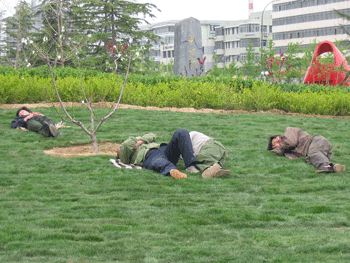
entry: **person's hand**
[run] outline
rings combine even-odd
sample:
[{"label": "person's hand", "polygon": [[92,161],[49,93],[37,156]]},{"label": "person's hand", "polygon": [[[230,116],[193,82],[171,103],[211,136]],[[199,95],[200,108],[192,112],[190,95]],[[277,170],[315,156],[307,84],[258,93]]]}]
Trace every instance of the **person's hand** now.
[{"label": "person's hand", "polygon": [[279,148],[280,147],[280,143],[275,143],[277,144],[274,144],[272,148]]},{"label": "person's hand", "polygon": [[32,112],[31,114],[30,114],[24,118],[25,123],[26,122],[31,118],[34,116]]},{"label": "person's hand", "polygon": [[141,136],[137,136],[139,137],[136,137],[137,141],[140,141],[141,140]]},{"label": "person's hand", "polygon": [[135,144],[134,150],[136,150],[140,145],[144,143],[144,141],[140,140],[136,142],[138,143]]},{"label": "person's hand", "polygon": [[38,112],[33,112],[32,115],[35,116],[42,116],[44,115]]},{"label": "person's hand", "polygon": [[279,148],[281,145],[282,141],[281,137],[277,136],[279,137],[274,138],[272,141],[272,148]]}]

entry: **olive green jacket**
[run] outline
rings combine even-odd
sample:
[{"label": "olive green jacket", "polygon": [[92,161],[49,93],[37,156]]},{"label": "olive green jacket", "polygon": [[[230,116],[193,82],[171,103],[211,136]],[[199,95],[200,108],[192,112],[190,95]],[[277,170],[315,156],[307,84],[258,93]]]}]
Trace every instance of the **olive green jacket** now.
[{"label": "olive green jacket", "polygon": [[136,150],[134,150],[135,144],[136,146],[137,141],[136,137],[131,136],[126,140],[124,141],[120,147],[120,153],[119,157],[123,163],[129,164],[142,165],[146,155],[150,149],[156,148],[160,148],[160,144],[156,143],[156,138],[155,134],[151,133],[147,133],[147,134],[142,135],[141,140],[145,142],[139,146]]}]

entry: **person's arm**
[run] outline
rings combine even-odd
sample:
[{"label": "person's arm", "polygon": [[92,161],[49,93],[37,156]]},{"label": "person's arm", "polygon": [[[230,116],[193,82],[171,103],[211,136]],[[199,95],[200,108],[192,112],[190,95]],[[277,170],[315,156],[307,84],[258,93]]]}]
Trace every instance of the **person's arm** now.
[{"label": "person's arm", "polygon": [[299,134],[301,130],[299,128],[291,127],[287,127],[284,132],[283,136],[282,137],[282,141],[280,147],[284,149],[288,149],[297,147]]},{"label": "person's arm", "polygon": [[296,155],[292,153],[285,153],[285,157],[286,157],[290,159],[297,159],[300,158]]},{"label": "person's arm", "polygon": [[153,142],[157,141],[156,140],[156,136],[152,133],[148,133],[142,136],[142,137],[140,136],[136,137],[137,142],[136,143],[134,149],[135,151],[140,145],[144,144],[147,144]]},{"label": "person's arm", "polygon": [[276,148],[272,150],[270,150],[280,156],[284,156],[290,159],[298,159],[299,157],[292,153],[288,152],[286,152],[286,150],[280,147]]},{"label": "person's arm", "polygon": [[26,122],[33,117],[34,117],[33,113],[32,113],[28,115],[24,118],[24,121]]},{"label": "person's arm", "polygon": [[283,136],[281,136],[281,142],[272,151],[279,155],[284,156],[290,159],[298,159],[299,157],[293,153],[292,153],[291,149],[294,149],[298,144],[299,132],[300,134],[301,129],[293,127],[287,127],[284,132]]},{"label": "person's arm", "polygon": [[14,129],[23,127],[24,129],[27,126],[25,120],[24,122],[24,118],[22,117],[17,117],[13,120],[12,120],[11,124],[11,128],[15,128]]},{"label": "person's arm", "polygon": [[44,115],[38,112],[33,112],[31,113],[24,118],[25,123],[26,122],[30,119],[35,116],[44,116]]},{"label": "person's arm", "polygon": [[137,139],[134,137],[130,137],[125,141],[124,141],[120,147],[119,152],[119,157],[122,162],[125,163],[129,164],[130,162],[130,158],[134,151],[134,148],[137,142]]},{"label": "person's arm", "polygon": [[142,141],[147,144],[149,143],[156,142],[156,135],[152,133],[147,133],[142,136],[140,137],[137,137],[138,140]]},{"label": "person's arm", "polygon": [[271,150],[273,152],[280,156],[284,156],[284,149],[280,147],[276,148],[275,148]]}]

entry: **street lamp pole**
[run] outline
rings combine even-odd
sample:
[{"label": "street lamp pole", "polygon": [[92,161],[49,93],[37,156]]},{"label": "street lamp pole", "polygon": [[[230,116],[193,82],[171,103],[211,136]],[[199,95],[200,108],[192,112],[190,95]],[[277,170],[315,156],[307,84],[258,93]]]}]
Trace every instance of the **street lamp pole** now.
[{"label": "street lamp pole", "polygon": [[264,7],[261,18],[261,37],[260,44],[260,48],[263,48],[263,25],[264,21],[263,23],[265,9],[269,6],[267,5],[269,5],[275,1],[277,0],[273,0],[271,1]]}]

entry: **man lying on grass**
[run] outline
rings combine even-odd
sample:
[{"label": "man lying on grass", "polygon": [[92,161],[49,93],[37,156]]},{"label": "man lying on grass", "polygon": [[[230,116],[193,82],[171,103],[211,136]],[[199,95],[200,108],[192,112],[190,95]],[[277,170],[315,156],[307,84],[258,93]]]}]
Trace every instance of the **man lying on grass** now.
[{"label": "man lying on grass", "polygon": [[285,130],[283,135],[274,135],[269,138],[268,150],[273,152],[281,156],[285,156],[290,159],[295,159],[304,157],[308,163],[312,165],[318,169],[315,173],[330,173],[334,172],[339,173],[345,171],[345,165],[342,165],[335,163],[330,162],[331,157],[332,153],[332,146],[330,142],[324,137],[320,135],[311,135],[301,129],[293,127],[287,127]]},{"label": "man lying on grass", "polygon": [[[123,163],[139,165],[147,169],[155,171],[166,176],[170,176],[176,179],[187,178],[187,175],[179,171],[176,167],[177,163],[181,155],[186,167],[186,171],[195,173],[199,171],[195,166],[198,162],[194,155],[193,148],[189,132],[185,129],[179,129],[174,133],[172,138],[168,144],[163,143],[161,144],[156,143],[156,137],[152,132],[139,137],[130,137],[122,143],[121,147],[117,150],[118,156]],[[213,167],[212,170],[213,176],[209,176],[214,178],[214,174],[220,176],[227,173],[228,170],[224,170],[227,172],[218,172],[218,167]]]},{"label": "man lying on grass", "polygon": [[194,155],[197,160],[196,168],[198,168],[201,173],[203,178],[220,177],[220,176],[229,174],[231,170],[223,169],[223,166],[225,162],[226,156],[226,150],[224,146],[219,141],[204,134],[196,131],[190,131],[190,137],[193,148]]},{"label": "man lying on grass", "polygon": [[16,114],[16,118],[12,121],[11,126],[11,128],[28,129],[28,130],[36,132],[45,136],[46,137],[57,137],[60,135],[59,134],[56,127],[54,122],[51,118],[44,115],[38,112],[32,112],[29,108],[25,107],[23,107],[18,110]]}]

